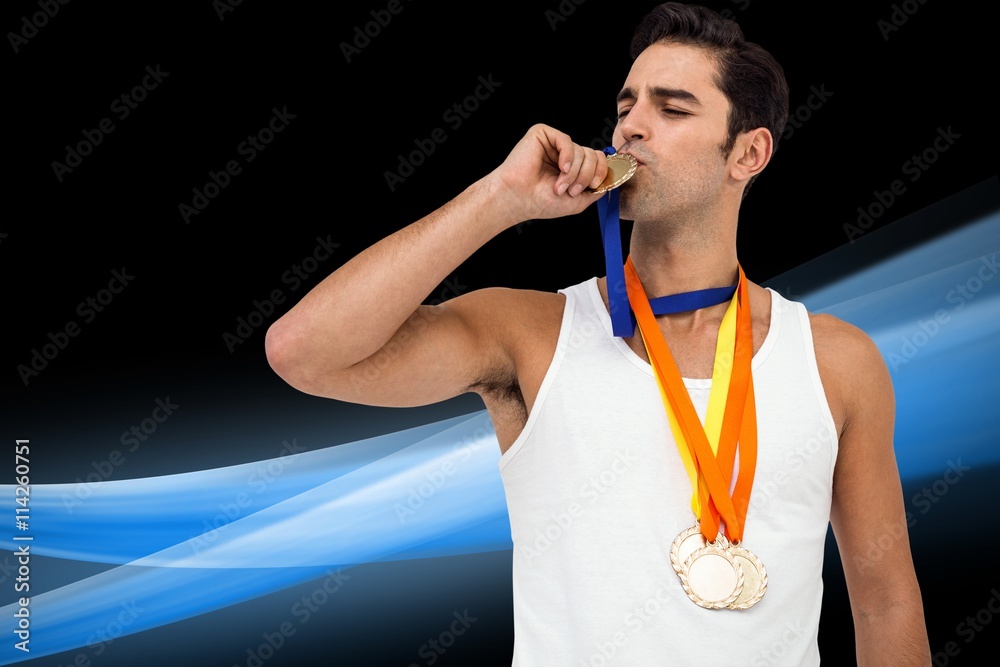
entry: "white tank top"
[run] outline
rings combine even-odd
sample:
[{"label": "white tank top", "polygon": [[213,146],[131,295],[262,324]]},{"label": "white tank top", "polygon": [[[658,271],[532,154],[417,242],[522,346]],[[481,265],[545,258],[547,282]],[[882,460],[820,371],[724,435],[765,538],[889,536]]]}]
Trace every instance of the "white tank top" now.
[{"label": "white tank top", "polygon": [[[689,665],[819,665],[817,638],[822,596],[822,569],[837,451],[836,430],[819,377],[806,309],[769,290],[772,305],[769,331],[752,364],[758,419],[758,460],[742,545],[760,557],[768,574],[767,593],[757,605],[744,611],[702,609],[687,598],[669,560],[669,547],[678,533],[694,524],[691,486],[674,441],[651,367],[612,333],[610,318],[594,278],[560,291],[567,299],[556,349],[524,428],[499,463],[507,501],[513,541],[514,667],[575,667]],[[684,380],[699,415],[704,420],[711,382],[708,378]]]}]

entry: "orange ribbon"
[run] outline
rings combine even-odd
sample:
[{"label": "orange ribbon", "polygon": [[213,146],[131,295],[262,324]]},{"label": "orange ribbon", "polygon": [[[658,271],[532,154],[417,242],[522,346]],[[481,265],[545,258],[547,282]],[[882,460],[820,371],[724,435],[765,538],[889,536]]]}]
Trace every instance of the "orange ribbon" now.
[{"label": "orange ribbon", "polygon": [[[665,408],[680,427],[681,441],[677,443],[682,459],[693,460],[698,473],[698,488],[694,491],[700,498],[701,514],[699,518],[702,534],[709,542],[717,539],[720,517],[725,520],[727,537],[738,544],[742,538],[756,464],[757,448],[756,414],[751,369],[753,346],[748,283],[740,266],[737,294],[736,339],[725,409],[717,453],[713,450],[650,306],[641,283],[629,256],[625,266],[626,284],[629,300],[650,358],[650,362],[665,397]],[[740,465],[736,483],[731,494],[732,473],[738,446]]]}]

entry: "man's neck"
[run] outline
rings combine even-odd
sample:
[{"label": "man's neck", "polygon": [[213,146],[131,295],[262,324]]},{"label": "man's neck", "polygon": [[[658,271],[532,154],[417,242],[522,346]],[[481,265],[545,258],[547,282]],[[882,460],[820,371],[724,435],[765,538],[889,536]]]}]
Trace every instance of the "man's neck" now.
[{"label": "man's neck", "polygon": [[634,225],[632,233],[629,253],[638,275],[649,298],[735,284],[738,277],[738,261],[734,237],[729,234],[699,235],[693,238],[691,234],[677,233],[663,233],[648,226]]}]

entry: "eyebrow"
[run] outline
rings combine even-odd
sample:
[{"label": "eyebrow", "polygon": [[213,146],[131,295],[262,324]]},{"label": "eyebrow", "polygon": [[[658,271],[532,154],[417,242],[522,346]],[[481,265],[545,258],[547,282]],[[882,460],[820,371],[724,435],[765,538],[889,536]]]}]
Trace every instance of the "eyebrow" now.
[{"label": "eyebrow", "polygon": [[[661,86],[650,86],[647,90],[649,95],[654,98],[671,99],[689,102],[695,105],[702,106],[701,102],[694,94],[687,90],[683,89],[670,88]],[[634,89],[625,86],[617,96],[616,102],[620,103],[624,100],[632,100],[637,99],[637,95]]]}]

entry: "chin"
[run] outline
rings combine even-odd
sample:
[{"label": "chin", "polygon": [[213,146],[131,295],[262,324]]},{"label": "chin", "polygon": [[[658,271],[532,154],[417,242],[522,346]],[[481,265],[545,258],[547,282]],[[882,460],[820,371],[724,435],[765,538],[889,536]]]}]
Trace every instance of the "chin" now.
[{"label": "chin", "polygon": [[636,197],[636,193],[634,188],[627,187],[628,183],[620,188],[619,210],[621,218],[632,220],[634,206],[632,205]]},{"label": "chin", "polygon": [[635,222],[636,216],[642,216],[643,210],[647,208],[638,193],[634,187],[626,190],[623,186],[621,190],[620,201],[620,218]]}]

